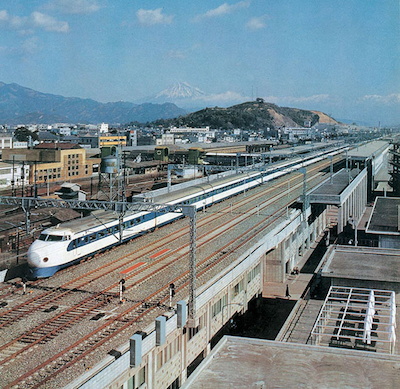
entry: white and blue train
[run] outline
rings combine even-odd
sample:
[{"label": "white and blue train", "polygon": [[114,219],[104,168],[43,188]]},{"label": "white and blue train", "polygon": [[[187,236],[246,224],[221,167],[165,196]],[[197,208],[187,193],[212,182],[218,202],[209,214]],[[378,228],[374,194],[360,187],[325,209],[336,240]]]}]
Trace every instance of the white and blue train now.
[{"label": "white and blue train", "polygon": [[[130,213],[124,216],[121,230],[118,215],[112,211],[95,211],[89,216],[67,222],[45,229],[29,248],[28,252],[29,278],[33,279],[50,277],[59,270],[106,250],[116,245],[134,238],[183,216],[179,213],[145,212]],[[193,205],[200,209],[245,191],[273,179],[286,174],[340,152],[336,151],[327,154],[319,154],[307,159],[285,162],[278,167],[268,169],[264,171],[252,171],[197,185],[170,193],[155,201],[156,203]]]}]

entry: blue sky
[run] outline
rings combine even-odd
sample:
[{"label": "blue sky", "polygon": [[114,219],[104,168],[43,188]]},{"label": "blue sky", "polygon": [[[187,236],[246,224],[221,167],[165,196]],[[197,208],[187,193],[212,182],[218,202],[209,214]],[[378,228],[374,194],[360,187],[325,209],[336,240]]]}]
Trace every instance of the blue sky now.
[{"label": "blue sky", "polygon": [[259,97],[283,106],[321,110],[337,118],[346,118],[375,124],[400,124],[400,0],[291,0],[193,1],[183,0],[163,1],[143,0],[0,0],[0,81],[7,83],[14,82],[43,92],[94,99],[103,102],[124,100],[133,101],[155,94],[176,82],[186,82],[208,93],[211,105],[236,103]]}]

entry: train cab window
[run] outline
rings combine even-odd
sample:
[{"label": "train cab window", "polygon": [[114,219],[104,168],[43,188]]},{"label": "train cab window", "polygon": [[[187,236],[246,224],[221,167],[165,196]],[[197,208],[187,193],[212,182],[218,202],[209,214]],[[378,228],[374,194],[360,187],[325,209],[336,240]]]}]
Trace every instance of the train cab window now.
[{"label": "train cab window", "polygon": [[63,240],[63,236],[53,235],[48,235],[47,240],[48,241],[61,241]]},{"label": "train cab window", "polygon": [[38,238],[38,240],[45,241],[46,241],[48,235],[46,234],[40,234]]}]

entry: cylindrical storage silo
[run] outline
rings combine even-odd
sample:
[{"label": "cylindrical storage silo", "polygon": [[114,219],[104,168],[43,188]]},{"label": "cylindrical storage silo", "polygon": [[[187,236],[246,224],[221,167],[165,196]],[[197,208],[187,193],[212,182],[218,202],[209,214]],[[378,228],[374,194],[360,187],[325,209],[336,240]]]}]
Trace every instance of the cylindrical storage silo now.
[{"label": "cylindrical storage silo", "polygon": [[101,173],[116,174],[118,173],[118,169],[119,167],[118,162],[118,158],[115,156],[108,156],[101,159],[101,165],[100,167]]}]

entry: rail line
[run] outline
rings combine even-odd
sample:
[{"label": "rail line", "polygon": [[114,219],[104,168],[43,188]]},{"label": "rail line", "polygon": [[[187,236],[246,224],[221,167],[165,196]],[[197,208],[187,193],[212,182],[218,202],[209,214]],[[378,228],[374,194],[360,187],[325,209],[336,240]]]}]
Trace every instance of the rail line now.
[{"label": "rail line", "polygon": [[[26,380],[23,384],[27,387],[38,387],[67,368],[121,331],[157,309],[166,308],[161,304],[169,298],[170,273],[166,273],[169,266],[184,259],[189,250],[187,245],[184,252],[181,247],[168,252],[168,256],[173,256],[179,252],[179,256],[174,258],[167,263],[162,264],[163,256],[127,276],[127,290],[140,285],[155,275],[159,278],[165,278],[159,273],[164,270],[167,281],[163,286],[139,302],[135,303],[123,312],[110,318],[100,327],[55,356],[56,362],[47,360],[17,380]],[[92,313],[106,304],[105,296],[113,296],[119,284],[115,283],[107,289],[88,298],[77,305],[36,327],[32,330],[16,339],[14,344],[0,346],[0,356],[5,364],[11,359],[21,354],[33,345],[42,344],[51,339],[63,330],[71,327],[80,319]],[[265,218],[233,240],[226,243],[219,251],[224,251],[223,256],[216,252],[199,262],[199,278],[226,258],[234,251],[259,234],[261,226],[265,228],[284,215],[287,207],[293,202],[292,198],[287,202]],[[128,263],[132,263],[132,254],[127,254],[117,260],[119,264],[114,261],[69,282],[51,293],[46,293],[30,300],[31,310],[34,305],[41,308],[63,297],[74,289],[84,286],[110,272],[117,270]],[[270,206],[277,199],[287,192],[285,187],[283,191],[278,192],[260,207],[245,212],[226,228],[225,232],[238,225],[245,219]],[[287,185],[287,180],[267,190],[241,200],[234,206],[235,210],[272,192]],[[177,285],[177,291],[183,291],[188,284],[188,272],[184,272],[173,280]],[[211,234],[222,227],[218,226],[199,237],[200,247],[217,238]],[[157,241],[158,244],[174,236],[174,240],[186,236],[187,227],[183,227],[174,233]],[[202,226],[219,218],[224,212],[208,215],[200,220],[198,225]],[[301,188],[301,180],[289,189]],[[130,283],[138,274],[142,276],[140,280]],[[147,255],[154,251],[155,246],[146,250]],[[226,206],[223,211],[232,210],[232,206]],[[21,304],[19,314],[23,315],[26,310],[22,310]],[[309,170],[320,170],[322,167],[314,167]],[[15,386],[17,382],[12,382],[7,387]],[[142,253],[134,256],[144,258]],[[6,325],[0,319],[0,326]],[[309,182],[315,178],[309,177]],[[37,378],[26,379],[30,376]],[[211,235],[209,239],[202,240]]]},{"label": "rail line", "polygon": [[[169,297],[169,280],[167,283],[153,293],[144,301],[129,308],[116,317],[109,320],[99,328],[89,334],[84,338],[61,352],[53,358],[44,362],[33,371],[27,373],[20,378],[19,384],[23,384],[26,388],[38,388],[55,376],[93,351],[93,348],[98,347],[132,325],[144,316],[149,314],[153,311],[162,308],[166,308],[161,303],[166,301]],[[204,276],[206,272],[228,257],[231,253],[247,243],[247,241],[259,235],[259,228],[262,224],[265,228],[283,215],[286,208],[290,202],[284,204],[276,210],[277,215],[272,215],[268,218],[273,220],[260,220],[255,226],[248,229],[242,233],[239,237],[242,241],[229,250],[228,247],[237,242],[236,238],[226,243],[221,249],[227,252],[215,259],[215,252],[197,264],[203,269],[199,272],[199,276]],[[176,277],[172,282],[177,283],[177,290],[181,291],[188,286],[189,280],[189,271],[187,271]],[[12,383],[7,387],[11,387],[17,383]],[[275,197],[279,197],[278,193]]]},{"label": "rail line", "polygon": [[[109,268],[114,265],[115,265],[116,261],[112,262],[100,267],[63,285],[59,288],[51,293],[46,293],[41,296],[32,298],[32,299],[24,304],[4,312],[0,317],[0,328],[13,323],[18,319],[33,311],[35,309],[37,310],[42,309],[50,304],[54,304],[58,300],[75,290],[79,289],[108,273],[116,270],[120,267],[126,265],[125,261],[112,269]],[[249,197],[238,202],[240,204],[235,205],[235,209],[249,202]],[[266,194],[262,192],[250,198],[254,200]],[[209,217],[199,224],[208,224],[210,221]],[[174,240],[186,234],[182,233],[177,237],[176,232],[174,235]],[[132,255],[128,254],[118,260],[119,261]],[[268,202],[263,205],[264,209],[270,203]],[[139,272],[143,272],[147,268],[141,268]],[[146,254],[150,253],[153,249],[149,249]],[[214,231],[208,230],[207,235]],[[160,261],[156,261],[151,264],[153,265]],[[183,231],[187,228],[183,228],[179,231]],[[129,258],[130,263],[133,258]],[[139,257],[144,254],[138,255],[136,256]],[[219,217],[214,215],[213,218]],[[160,240],[155,243],[160,243]],[[173,251],[168,254],[173,254]],[[268,192],[272,190],[273,189],[269,189]],[[259,212],[260,208],[256,210]],[[277,185],[273,188],[276,189]],[[175,251],[181,250],[180,248]]]}]

